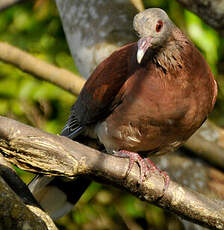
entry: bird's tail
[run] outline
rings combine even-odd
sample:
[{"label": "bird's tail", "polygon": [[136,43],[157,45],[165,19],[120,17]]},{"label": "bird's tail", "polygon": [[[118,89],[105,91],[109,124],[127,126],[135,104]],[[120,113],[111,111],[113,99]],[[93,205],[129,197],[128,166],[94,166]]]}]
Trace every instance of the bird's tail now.
[{"label": "bird's tail", "polygon": [[64,178],[56,177],[40,176],[38,175],[30,182],[29,187],[30,190],[43,209],[50,215],[53,220],[55,220],[63,216],[70,211],[75,204],[80,198],[91,182],[91,180],[84,178],[79,178],[75,180],[71,181],[66,181]]},{"label": "bird's tail", "polygon": [[[64,178],[58,177],[51,177],[47,176],[37,175],[29,184],[29,188],[32,193],[41,206],[51,217],[51,218],[55,220],[63,216],[71,210],[74,205],[80,198],[92,181],[88,179],[83,177],[78,178],[75,180],[69,181]],[[74,129],[70,131],[67,124],[60,135],[66,136],[72,139],[76,137],[82,132],[83,128],[81,127],[77,127],[77,133]]]}]

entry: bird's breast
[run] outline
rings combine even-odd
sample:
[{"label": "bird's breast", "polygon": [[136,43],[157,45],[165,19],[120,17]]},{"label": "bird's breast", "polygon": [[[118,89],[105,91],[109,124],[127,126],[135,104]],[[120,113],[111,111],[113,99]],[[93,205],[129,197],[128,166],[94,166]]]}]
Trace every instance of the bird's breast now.
[{"label": "bird's breast", "polygon": [[[122,149],[131,151],[144,152],[157,152],[162,153],[170,151],[177,148],[193,134],[201,125],[206,118],[212,106],[213,94],[213,90],[211,82],[212,78],[210,72],[206,71],[202,68],[198,71],[195,71],[195,66],[188,60],[182,60],[177,56],[173,56],[174,61],[167,65],[163,56],[158,63],[150,61],[148,64],[141,66],[132,65],[131,71],[131,75],[121,88],[121,92],[122,97],[119,104],[104,120],[99,122],[95,127],[96,136],[109,152]],[[198,65],[196,60],[201,59],[200,55],[193,61]]]}]

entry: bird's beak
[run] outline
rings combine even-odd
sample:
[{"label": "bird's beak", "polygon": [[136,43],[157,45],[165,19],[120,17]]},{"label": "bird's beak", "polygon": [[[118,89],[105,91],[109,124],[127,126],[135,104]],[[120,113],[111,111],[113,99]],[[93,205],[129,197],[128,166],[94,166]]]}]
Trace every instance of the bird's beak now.
[{"label": "bird's beak", "polygon": [[151,42],[152,38],[150,37],[144,37],[140,39],[137,44],[138,44],[137,57],[137,62],[140,64],[148,48],[152,46]]}]

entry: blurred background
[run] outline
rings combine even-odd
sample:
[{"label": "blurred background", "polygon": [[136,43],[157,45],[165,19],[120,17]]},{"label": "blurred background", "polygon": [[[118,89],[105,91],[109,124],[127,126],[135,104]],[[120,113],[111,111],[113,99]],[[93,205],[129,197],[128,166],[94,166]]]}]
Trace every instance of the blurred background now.
[{"label": "blurred background", "polygon": [[[176,216],[166,212],[159,208],[142,202],[126,192],[110,187],[93,182],[71,213],[57,221],[58,228],[63,230],[80,229],[128,229],[137,230],[146,229],[153,230],[180,229],[185,229],[183,225]],[[78,73],[66,41],[58,11],[54,0],[36,0],[32,1],[25,1],[21,4],[16,5],[0,12],[0,40],[4,41],[30,53],[36,57],[60,67],[65,68],[75,73]],[[67,120],[71,107],[76,97],[52,84],[39,80],[11,65],[0,62],[0,114],[39,128],[51,133],[59,134]],[[210,66],[219,84],[219,93],[217,102],[215,108],[209,118],[224,129],[224,38],[209,26],[202,22],[200,18],[183,8],[174,0],[143,0],[145,8],[152,7],[160,7],[167,11],[172,20],[190,37],[206,59]],[[33,175],[18,169],[16,170],[25,182],[29,182]]]}]

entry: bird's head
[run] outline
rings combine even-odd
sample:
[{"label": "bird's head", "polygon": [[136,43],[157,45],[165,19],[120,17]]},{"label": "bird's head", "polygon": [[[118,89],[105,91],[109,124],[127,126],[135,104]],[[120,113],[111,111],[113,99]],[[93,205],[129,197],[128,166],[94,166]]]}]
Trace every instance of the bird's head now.
[{"label": "bird's head", "polygon": [[138,42],[137,60],[139,64],[140,64],[146,52],[149,48],[153,49],[164,45],[164,44],[169,38],[172,33],[172,29],[174,25],[166,13],[162,9],[156,8],[149,8],[151,9],[146,9],[146,10],[137,14],[134,18],[133,24],[135,31],[139,34],[140,38]]}]

